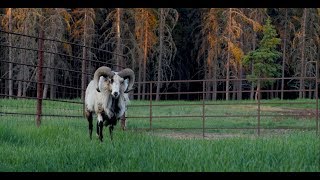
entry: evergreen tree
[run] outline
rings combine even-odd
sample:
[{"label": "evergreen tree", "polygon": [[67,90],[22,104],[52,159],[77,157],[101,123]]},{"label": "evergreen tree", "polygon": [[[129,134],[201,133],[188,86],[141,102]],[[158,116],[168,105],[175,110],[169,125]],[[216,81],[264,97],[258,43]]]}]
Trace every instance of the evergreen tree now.
[{"label": "evergreen tree", "polygon": [[[277,46],[280,44],[281,40],[277,37],[278,35],[274,27],[271,23],[270,17],[268,18],[263,28],[263,37],[260,43],[260,47],[244,56],[243,62],[246,67],[249,67],[252,61],[254,67],[254,71],[251,75],[247,75],[247,78],[254,83],[255,86],[257,86],[257,92],[262,87],[269,84],[274,82],[274,80],[263,80],[262,82],[257,78],[264,78],[277,77],[279,74],[280,65],[275,62],[282,54],[277,50]],[[255,98],[257,99],[257,93]]]}]

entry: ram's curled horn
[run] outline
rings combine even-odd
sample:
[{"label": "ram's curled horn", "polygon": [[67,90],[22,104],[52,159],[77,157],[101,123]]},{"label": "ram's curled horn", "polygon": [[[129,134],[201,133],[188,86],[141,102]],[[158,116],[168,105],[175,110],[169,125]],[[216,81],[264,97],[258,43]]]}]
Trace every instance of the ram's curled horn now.
[{"label": "ram's curled horn", "polygon": [[101,66],[103,67],[100,67],[95,71],[94,76],[94,80],[96,84],[96,89],[99,93],[100,92],[98,84],[99,84],[99,80],[100,76],[107,76],[111,78],[114,76],[114,72],[112,72],[110,68],[105,66]]},{"label": "ram's curled horn", "polygon": [[117,74],[121,77],[125,79],[127,79],[128,77],[129,81],[128,86],[125,92],[126,93],[130,92],[131,91],[135,81],[135,78],[134,71],[129,68],[127,68],[122,70]]}]

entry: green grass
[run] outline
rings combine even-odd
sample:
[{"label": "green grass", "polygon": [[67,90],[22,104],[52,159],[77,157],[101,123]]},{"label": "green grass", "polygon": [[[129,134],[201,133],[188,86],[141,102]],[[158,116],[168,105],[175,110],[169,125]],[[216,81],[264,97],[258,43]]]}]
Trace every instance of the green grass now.
[{"label": "green grass", "polygon": [[[225,138],[193,138],[189,139],[181,138],[171,138],[160,136],[161,134],[180,133],[197,134],[201,137],[202,130],[170,131],[166,130],[148,131],[134,131],[135,128],[149,127],[149,119],[136,118],[128,119],[128,131],[122,132],[117,125],[114,134],[114,142],[110,141],[108,131],[104,131],[104,142],[100,143],[95,135],[92,141],[89,140],[87,121],[83,118],[48,117],[43,116],[41,128],[36,128],[33,116],[0,115],[0,171],[30,171],[34,172],[61,171],[68,172],[73,171],[126,172],[170,172],[174,171],[211,172],[240,172],[244,171],[273,172],[277,171],[296,172],[320,172],[320,138],[312,131],[292,131],[282,134],[278,132],[271,134],[263,132],[260,137],[256,136],[256,131],[220,130],[206,130],[206,134],[214,136],[236,134],[241,136],[232,136]],[[256,113],[256,105],[237,105],[237,103],[253,103],[249,101],[233,101],[231,106],[225,101],[205,102],[215,104],[205,107],[206,115],[223,115],[227,113],[234,115],[240,114],[244,115]],[[261,117],[261,127],[301,126],[306,127],[315,127],[315,118],[269,117]],[[215,117],[206,119],[205,123],[206,127],[256,127],[257,118],[227,118]],[[152,108],[154,116],[202,115],[202,106],[156,106]],[[152,124],[154,128],[159,127],[202,127],[202,118],[154,118]],[[82,115],[82,105],[57,102],[44,101],[44,114],[50,114],[65,115],[69,113],[73,115]],[[0,99],[1,112],[22,112],[35,113],[34,109],[36,104],[35,100],[14,100]],[[137,107],[131,106],[128,110],[128,116],[149,116],[149,107]],[[203,102],[175,101],[160,101],[153,104],[194,104]],[[273,105],[262,105],[262,110],[280,110],[275,108],[289,107],[283,105],[279,106]],[[150,103],[147,101],[133,101],[132,105]],[[298,104],[294,108],[309,108],[307,104]],[[309,102],[309,100],[296,100],[300,102]],[[261,113],[270,114],[275,113],[267,111]],[[276,100],[266,102],[276,102]]]}]

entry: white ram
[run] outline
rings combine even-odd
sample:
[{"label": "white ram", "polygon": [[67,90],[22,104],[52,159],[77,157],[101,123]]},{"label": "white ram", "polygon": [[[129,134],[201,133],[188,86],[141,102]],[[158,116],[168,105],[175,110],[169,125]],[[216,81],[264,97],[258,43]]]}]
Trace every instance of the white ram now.
[{"label": "white ram", "polygon": [[126,107],[129,101],[128,94],[132,89],[135,79],[134,73],[131,69],[127,68],[119,72],[113,72],[109,67],[103,66],[95,71],[94,75],[94,79],[88,84],[85,95],[85,114],[89,124],[89,131],[90,139],[92,139],[93,119],[93,113],[97,114],[97,133],[101,142],[103,139],[103,125],[108,126],[109,124],[109,130],[111,139],[112,141],[112,132],[114,127],[119,119],[123,117],[127,107]]}]

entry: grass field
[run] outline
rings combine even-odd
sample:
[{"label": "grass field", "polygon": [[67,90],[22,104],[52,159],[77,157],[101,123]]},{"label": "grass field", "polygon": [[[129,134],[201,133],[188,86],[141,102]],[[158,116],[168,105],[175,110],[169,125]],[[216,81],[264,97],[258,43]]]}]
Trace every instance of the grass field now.
[{"label": "grass field", "polygon": [[[273,172],[277,171],[312,172],[320,172],[320,137],[315,134],[315,130],[293,130],[284,132],[276,130],[271,133],[263,131],[259,138],[256,134],[256,130],[206,130],[206,138],[201,138],[202,130],[171,130],[139,131],[135,128],[146,128],[150,126],[149,118],[128,118],[128,131],[121,131],[118,125],[114,133],[114,142],[110,141],[108,131],[104,131],[105,135],[104,143],[100,143],[95,136],[92,141],[89,140],[87,123],[84,118],[64,118],[66,114],[77,116],[82,115],[82,105],[78,104],[44,101],[43,114],[63,115],[60,117],[43,116],[41,128],[36,128],[33,115],[16,115],[0,114],[0,171],[61,171],[68,172],[73,171],[126,172],[130,171],[139,172],[150,171],[155,172],[190,171],[195,172],[202,171],[209,172],[214,171],[223,172],[254,171]],[[202,118],[155,118],[161,116],[175,116],[179,115],[202,116],[202,107],[191,104],[201,104],[201,101],[161,101],[153,104],[185,104],[181,106],[154,106],[152,110],[154,118],[152,124],[152,128],[176,128],[183,127],[187,128],[202,127]],[[314,101],[308,100],[295,100],[303,104],[290,105],[286,104],[265,104],[261,106],[261,115],[280,115],[278,116],[261,116],[261,126],[265,128],[289,126],[290,127],[315,127],[315,118],[306,116],[298,117],[281,116],[281,114],[293,114],[297,112],[308,112],[307,110],[315,107]],[[205,102],[212,105],[205,106],[205,114],[210,116],[237,115],[248,115],[257,113],[256,107],[252,101],[232,101],[231,105],[223,101]],[[207,117],[205,121],[205,126],[214,128],[221,127],[225,128],[240,127],[257,127],[257,117]],[[1,112],[35,113],[36,102],[32,100],[16,100],[0,99]],[[145,106],[140,107],[132,106],[128,108],[128,116],[149,116],[149,107]],[[148,104],[148,101],[133,101],[131,105],[139,105]],[[276,103],[280,100],[271,100],[262,103]]]}]

